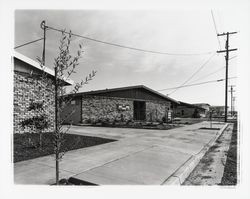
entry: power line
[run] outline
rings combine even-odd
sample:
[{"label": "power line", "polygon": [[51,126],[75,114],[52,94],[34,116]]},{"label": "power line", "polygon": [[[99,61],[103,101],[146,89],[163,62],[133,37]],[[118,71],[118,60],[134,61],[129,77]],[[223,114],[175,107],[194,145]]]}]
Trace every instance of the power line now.
[{"label": "power line", "polygon": [[43,40],[45,38],[41,38],[39,39],[25,43],[21,45],[19,45],[13,48],[15,49],[25,46],[29,44],[34,43],[38,41]]},{"label": "power line", "polygon": [[[204,82],[197,83],[185,85],[183,86],[174,87],[158,90],[156,91],[160,91],[171,90],[175,89],[179,88],[177,89],[181,88],[194,86],[199,85],[210,83],[218,82],[225,81],[225,79],[220,79],[216,80],[212,80]],[[234,79],[238,77],[229,77],[231,78],[227,78],[230,79]]]},{"label": "power line", "polygon": [[[216,53],[215,53],[207,59],[198,69],[198,70],[195,71],[185,82],[180,85],[180,87],[183,86],[193,78],[202,68],[204,68],[207,63],[214,57]],[[177,91],[178,89],[177,87],[175,90],[168,94],[169,95],[170,95]]]},{"label": "power line", "polygon": [[228,59],[229,60],[236,58],[237,58],[237,54],[236,56],[234,56]]},{"label": "power line", "polygon": [[218,35],[217,37],[218,33],[218,32],[215,20],[214,15],[212,10],[211,9],[211,13],[213,21],[213,22],[215,29],[216,35],[220,49],[221,51],[221,45]]},{"label": "power line", "polygon": [[108,42],[96,39],[95,39],[88,37],[77,34],[76,34],[62,30],[48,26],[46,26],[46,28],[59,32],[63,32],[67,34],[71,34],[73,36],[79,37],[85,39],[100,43],[105,44],[122,48],[126,48],[127,49],[139,51],[149,53],[159,54],[164,55],[181,56],[190,56],[201,55],[205,55],[214,53],[214,51],[199,53],[172,53],[156,51],[151,50],[147,50],[139,48],[132,47],[119,44]]},{"label": "power line", "polygon": [[[191,82],[196,82],[197,81],[208,77],[219,72],[224,69],[225,69],[226,66],[222,67],[212,72],[197,79]],[[235,58],[238,56],[233,56],[233,57],[228,60],[230,60]]]},{"label": "power line", "polygon": [[216,70],[215,71],[201,77],[191,82],[196,82],[197,81],[208,77],[219,72],[225,68],[225,67],[226,66],[222,67]]}]

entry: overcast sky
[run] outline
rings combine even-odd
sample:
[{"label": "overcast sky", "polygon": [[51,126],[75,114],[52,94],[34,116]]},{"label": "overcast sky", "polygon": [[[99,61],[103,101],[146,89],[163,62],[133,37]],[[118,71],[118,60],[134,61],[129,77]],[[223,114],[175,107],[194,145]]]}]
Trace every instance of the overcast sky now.
[{"label": "overcast sky", "polygon": [[[148,50],[180,54],[186,54],[209,52],[219,50],[219,45],[217,40],[210,10],[177,10],[155,11],[81,10],[82,11],[28,10],[17,10],[15,13],[15,46],[43,37],[43,32],[39,25],[43,19],[48,25],[56,28],[70,30],[74,33],[100,40],[137,48]],[[182,56],[164,55],[141,52],[107,45],[74,37],[72,44],[72,52],[74,52],[79,43],[82,43],[85,51],[81,60],[77,73],[71,78],[77,82],[84,78],[93,69],[98,71],[97,75],[91,83],[80,90],[85,91],[136,85],[144,85],[156,90],[179,86],[189,78],[203,63],[207,61],[212,54],[207,54],[191,56]],[[169,97],[175,98],[174,99],[191,103],[208,103],[212,105],[223,105],[224,101],[224,82],[207,84],[179,89]],[[214,72],[225,66],[225,61],[224,54],[217,54],[186,84],[197,83],[212,80],[221,79],[225,77],[225,70],[221,70],[215,74],[205,77],[203,77]],[[234,31],[239,31],[237,24],[237,17],[229,15],[229,11],[214,10],[214,15],[219,32]],[[53,68],[53,59],[57,56],[60,33],[50,30],[47,31],[46,52],[46,66]],[[17,51],[33,59],[42,54],[42,41],[39,42],[17,49]],[[230,60],[229,69],[229,76],[236,76],[237,58]],[[230,37],[230,48],[237,47],[237,34]],[[220,38],[222,49],[224,49],[225,43],[225,38]],[[236,79],[228,81],[230,85],[236,83]],[[161,91],[164,95],[172,91],[172,90]],[[230,57],[237,55],[237,52],[231,52]]]}]

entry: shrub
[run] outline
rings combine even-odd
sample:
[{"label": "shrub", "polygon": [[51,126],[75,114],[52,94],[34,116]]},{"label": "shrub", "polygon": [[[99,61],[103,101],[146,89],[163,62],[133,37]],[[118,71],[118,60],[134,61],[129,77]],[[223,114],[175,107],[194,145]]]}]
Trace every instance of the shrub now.
[{"label": "shrub", "polygon": [[165,123],[166,123],[166,117],[164,115],[162,118],[162,122]]}]

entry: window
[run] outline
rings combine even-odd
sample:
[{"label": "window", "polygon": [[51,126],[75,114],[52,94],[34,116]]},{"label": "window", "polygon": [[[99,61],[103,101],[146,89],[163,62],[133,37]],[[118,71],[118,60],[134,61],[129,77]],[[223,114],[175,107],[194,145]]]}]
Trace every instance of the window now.
[{"label": "window", "polygon": [[73,99],[71,102],[72,105],[75,105],[76,103],[75,99],[74,101]]}]

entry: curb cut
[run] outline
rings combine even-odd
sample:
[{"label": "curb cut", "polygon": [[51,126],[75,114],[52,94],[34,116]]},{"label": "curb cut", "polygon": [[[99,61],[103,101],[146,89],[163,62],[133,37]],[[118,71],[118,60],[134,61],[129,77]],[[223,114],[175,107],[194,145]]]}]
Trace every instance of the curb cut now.
[{"label": "curb cut", "polygon": [[198,164],[203,157],[210,148],[210,147],[214,145],[216,141],[219,137],[225,130],[229,125],[229,123],[226,123],[221,130],[217,132],[216,136],[209,141],[209,143],[204,146],[200,152],[195,155],[193,155],[180,167],[168,178],[161,184],[163,185],[181,185],[194,169]]}]

